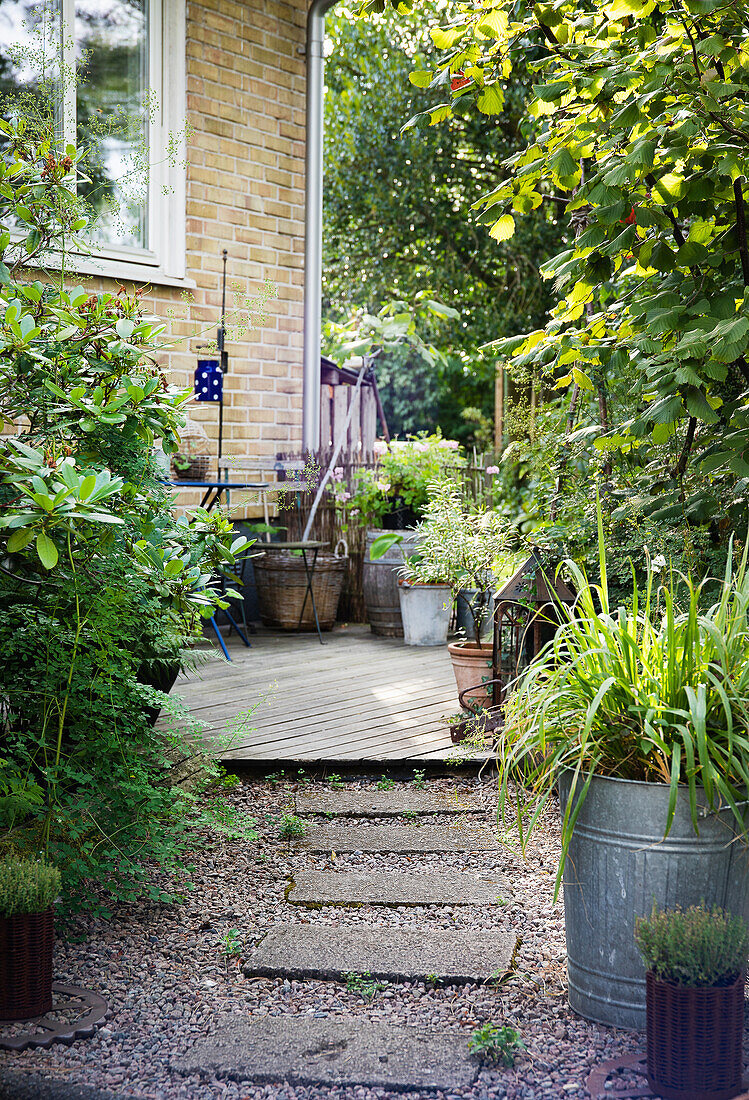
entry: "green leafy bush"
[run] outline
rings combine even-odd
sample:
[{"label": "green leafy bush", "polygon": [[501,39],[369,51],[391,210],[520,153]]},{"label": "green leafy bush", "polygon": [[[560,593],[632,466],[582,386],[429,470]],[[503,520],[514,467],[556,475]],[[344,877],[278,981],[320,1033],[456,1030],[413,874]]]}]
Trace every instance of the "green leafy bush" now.
[{"label": "green leafy bush", "polygon": [[[187,394],[171,387],[156,360],[163,350],[164,327],[147,313],[140,292],[92,293],[68,280],[68,250],[79,248],[76,234],[85,226],[74,194],[79,151],[61,146],[53,128],[39,138],[23,124],[0,122],[7,152],[0,162],[0,416],[21,434],[0,438],[0,645],[4,665],[0,699],[0,851],[18,854],[42,851],[61,870],[65,904],[89,905],[104,892],[128,900],[143,892],[162,901],[173,897],[173,874],[182,874],[189,827],[205,816],[167,783],[163,734],[153,728],[154,715],[167,698],[160,688],[181,666],[186,645],[199,633],[201,621],[233,595],[220,592],[221,574],[231,583],[234,559],[249,543],[235,537],[226,515],[201,510],[176,522],[171,513],[171,496],[152,457],[157,439],[168,454],[177,450]],[[28,228],[24,236],[12,231],[21,222]]]},{"label": "green leafy bush", "polygon": [[430,483],[447,475],[449,470],[456,471],[466,464],[458,444],[454,441],[443,439],[439,433],[432,435],[423,433],[405,441],[393,440],[388,447],[381,443],[376,468],[362,469],[359,474],[359,483],[348,504],[349,509],[357,509],[366,524],[376,527],[392,525],[391,515],[400,508],[418,517],[423,511],[428,501],[428,487]]},{"label": "green leafy bush", "polygon": [[735,914],[730,914],[719,908],[707,908],[703,905],[660,912],[655,905],[650,918],[638,918],[635,923],[635,939],[646,968],[662,981],[690,987],[711,987],[731,984],[745,967],[749,950],[749,930],[743,918]]},{"label": "green leafy bush", "polygon": [[52,905],[60,890],[61,876],[58,869],[46,863],[36,860],[14,859],[0,860],[0,917],[10,917],[18,914],[37,913],[45,911]]}]

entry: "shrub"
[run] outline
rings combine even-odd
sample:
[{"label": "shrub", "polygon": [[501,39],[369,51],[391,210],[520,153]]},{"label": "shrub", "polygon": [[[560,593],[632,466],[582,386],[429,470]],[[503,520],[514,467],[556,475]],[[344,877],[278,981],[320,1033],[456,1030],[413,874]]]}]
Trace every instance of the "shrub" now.
[{"label": "shrub", "polygon": [[0,917],[6,918],[19,914],[26,914],[44,912],[53,903],[60,889],[61,877],[59,870],[45,862],[21,859],[8,859],[0,861]]},{"label": "shrub", "polygon": [[683,986],[704,987],[727,985],[733,982],[745,967],[749,950],[749,930],[743,918],[718,908],[707,908],[703,905],[693,906],[685,910],[658,911],[655,904],[650,918],[638,918],[635,923],[635,939],[645,965],[659,980]]},{"label": "shrub", "polygon": [[[186,643],[199,632],[200,621],[225,603],[217,577],[228,572],[248,540],[236,539],[226,515],[198,510],[180,522],[171,515],[171,496],[152,457],[156,439],[170,453],[177,449],[187,394],[170,387],[156,360],[163,350],[163,326],[147,314],[139,292],[93,293],[68,281],[66,250],[78,249],[77,233],[86,226],[74,195],[80,155],[71,145],[62,151],[53,129],[39,139],[22,123],[0,122],[0,135],[8,144],[0,175],[0,421],[17,425],[21,434],[0,438],[0,651],[3,655],[3,681],[0,687],[0,849],[17,854],[43,852],[61,870],[66,903],[91,905],[95,885],[128,900],[143,892],[163,902],[173,896],[166,886],[170,875],[181,868],[187,828],[201,813],[186,808],[185,795],[167,786],[163,734],[153,729],[152,714],[166,699],[155,687],[180,660]],[[23,222],[30,232],[20,238],[15,228]]]}]

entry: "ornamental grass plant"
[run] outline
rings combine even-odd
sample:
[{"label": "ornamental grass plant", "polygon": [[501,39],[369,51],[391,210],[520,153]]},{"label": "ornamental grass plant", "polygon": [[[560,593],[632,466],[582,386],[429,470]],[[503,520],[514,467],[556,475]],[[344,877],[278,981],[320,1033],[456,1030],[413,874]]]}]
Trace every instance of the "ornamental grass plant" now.
[{"label": "ornamental grass plant", "polygon": [[610,606],[601,516],[598,508],[600,584],[592,584],[574,562],[565,563],[578,594],[573,608],[559,607],[561,624],[553,639],[525,671],[508,700],[505,726],[497,742],[501,819],[517,811],[517,825],[523,849],[540,818],[564,770],[571,772],[571,788],[562,819],[562,853],[556,885],[557,893],[575,822],[594,776],[663,783],[669,790],[665,836],[673,822],[680,786],[686,787],[694,830],[699,833],[700,802],[714,810],[729,808],[745,835],[744,802],[749,796],[749,585],[746,545],[737,564],[731,541],[718,601],[704,607],[707,579],[696,585],[691,577],[670,572],[661,584],[651,572],[643,592],[634,579],[630,606]]},{"label": "ornamental grass plant", "polygon": [[0,861],[0,918],[7,918],[22,914],[28,914],[44,912],[52,905],[60,890],[61,876],[57,868],[45,862],[28,859],[6,859]]},{"label": "ornamental grass plant", "polygon": [[635,939],[645,966],[658,980],[686,987],[707,988],[732,984],[744,970],[749,952],[749,930],[744,919],[736,914],[731,914],[718,907],[692,906],[684,910],[679,908],[660,912],[655,905],[650,918],[637,918],[635,926]]}]

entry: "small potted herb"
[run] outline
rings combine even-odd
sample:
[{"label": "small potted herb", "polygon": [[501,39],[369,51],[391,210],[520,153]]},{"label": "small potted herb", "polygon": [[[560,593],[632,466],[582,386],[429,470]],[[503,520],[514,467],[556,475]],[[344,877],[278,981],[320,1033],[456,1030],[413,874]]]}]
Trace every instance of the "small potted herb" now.
[{"label": "small potted herb", "polygon": [[15,859],[0,860],[0,1020],[23,1019],[42,1015],[52,1008],[52,961],[54,934],[53,903],[60,887],[60,874],[57,869],[42,861]]},{"label": "small potted herb", "polygon": [[651,917],[636,920],[635,940],[646,967],[646,1009],[648,1082],[654,1093],[669,1100],[728,1100],[742,1092],[742,1039],[743,1035],[745,967],[749,948],[749,931],[743,917],[702,905],[660,912],[654,904]]}]

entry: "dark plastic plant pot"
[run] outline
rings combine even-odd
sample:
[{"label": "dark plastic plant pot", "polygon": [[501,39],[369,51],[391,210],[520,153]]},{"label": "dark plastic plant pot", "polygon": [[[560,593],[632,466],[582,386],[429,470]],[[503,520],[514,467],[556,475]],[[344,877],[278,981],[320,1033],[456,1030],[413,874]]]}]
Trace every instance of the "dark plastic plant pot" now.
[{"label": "dark plastic plant pot", "polygon": [[[147,662],[143,662],[137,671],[137,680],[141,683],[160,691],[168,695],[175,684],[181,670],[181,661],[167,662],[152,670]],[[161,708],[156,706],[146,706],[145,713],[151,726],[155,726]]]},{"label": "dark plastic plant pot", "polygon": [[744,995],[745,973],[741,974],[731,985],[701,988],[679,986],[660,980],[649,970],[646,976],[647,1057],[648,1081],[654,1094],[668,1100],[730,1100],[742,1092],[742,1043],[744,1020]]},{"label": "dark plastic plant pot", "polygon": [[26,1019],[43,1015],[52,1009],[52,970],[54,935],[54,923],[53,910],[51,906],[46,911],[0,918],[0,1020]]}]

